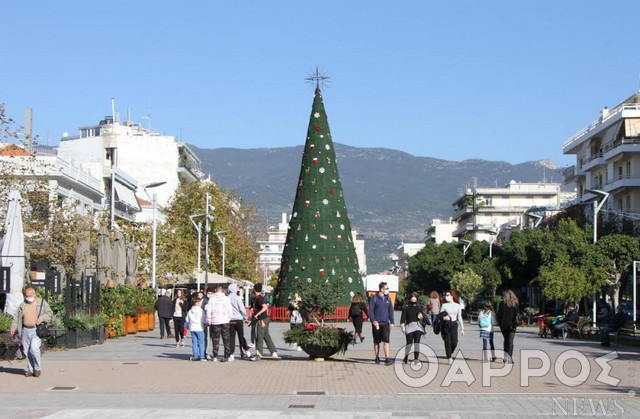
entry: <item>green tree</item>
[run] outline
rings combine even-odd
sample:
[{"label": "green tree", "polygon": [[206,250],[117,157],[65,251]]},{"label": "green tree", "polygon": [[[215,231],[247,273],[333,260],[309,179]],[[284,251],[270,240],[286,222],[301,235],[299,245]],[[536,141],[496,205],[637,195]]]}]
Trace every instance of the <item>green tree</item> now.
[{"label": "green tree", "polygon": [[451,282],[451,288],[455,290],[458,294],[464,298],[469,305],[474,303],[484,289],[485,285],[482,277],[476,273],[469,267],[466,267],[461,271],[454,273]]},{"label": "green tree", "polygon": [[614,303],[614,307],[617,306],[619,298],[619,292],[621,285],[625,285],[629,278],[634,260],[640,260],[640,244],[636,238],[627,235],[617,234],[602,237],[596,244],[596,250],[599,257],[599,264],[606,273],[606,283],[614,291],[612,296]]},{"label": "green tree", "polygon": [[604,283],[604,275],[596,275],[574,264],[565,256],[557,259],[547,265],[541,267],[538,282],[544,295],[551,299],[558,299],[570,303],[578,303],[583,298],[591,295],[597,291]]},{"label": "green tree", "polygon": [[[205,213],[205,197],[208,192],[215,210],[209,213],[214,217],[209,234],[210,271],[220,270],[222,258],[222,246],[215,234],[216,231],[226,231],[225,240],[225,274],[230,277],[255,281],[259,278],[255,266],[257,256],[257,248],[251,232],[256,230],[251,223],[256,223],[255,208],[248,206],[241,206],[238,199],[233,192],[222,189],[212,182],[181,182],[165,211],[167,221],[157,227],[157,264],[156,269],[160,284],[174,282],[181,278],[194,274],[197,266],[198,241],[197,233],[188,216]],[[203,226],[202,250],[202,270],[205,266],[204,257],[205,230]]]},{"label": "green tree", "polygon": [[428,242],[417,254],[409,258],[409,274],[407,292],[416,291],[420,291],[427,293],[433,290],[440,292],[448,288],[454,273],[460,270],[462,263],[462,249],[460,244],[446,242],[439,244]]}]

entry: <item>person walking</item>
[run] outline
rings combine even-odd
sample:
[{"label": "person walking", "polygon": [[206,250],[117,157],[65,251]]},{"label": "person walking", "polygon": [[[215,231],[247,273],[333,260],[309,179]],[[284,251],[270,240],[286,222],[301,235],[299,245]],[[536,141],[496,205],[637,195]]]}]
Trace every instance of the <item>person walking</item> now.
[{"label": "person walking", "polygon": [[422,325],[422,320],[425,314],[422,312],[422,308],[418,303],[418,294],[413,292],[402,310],[400,324],[402,332],[405,334],[406,338],[405,355],[403,361],[403,363],[407,364],[409,355],[410,347],[413,343],[414,351],[414,356],[413,365],[420,366],[419,356],[420,350],[419,348],[420,340],[425,331]]},{"label": "person walking", "polygon": [[193,304],[186,316],[186,321],[188,325],[192,340],[192,354],[191,361],[206,361],[204,339],[204,313],[202,307],[202,300],[196,296],[192,301]]},{"label": "person walking", "polygon": [[380,343],[383,343],[384,352],[386,365],[390,365],[394,362],[390,357],[389,349],[390,331],[394,324],[394,318],[393,305],[389,295],[389,288],[386,282],[379,283],[379,292],[374,295],[370,298],[369,314],[372,325],[372,332],[374,344],[374,360],[375,364],[380,364],[379,352],[380,350]]},{"label": "person walking", "polygon": [[39,377],[42,371],[41,364],[41,338],[37,336],[36,330],[38,325],[42,323],[49,323],[52,319],[53,313],[47,301],[43,299],[36,298],[36,294],[34,288],[26,288],[24,292],[25,294],[25,300],[19,305],[10,327],[10,335],[13,336],[17,331],[21,337],[22,348],[27,357],[27,368],[24,373],[25,377]]},{"label": "person walking", "polygon": [[231,352],[230,329],[231,316],[233,311],[230,299],[222,292],[222,288],[219,284],[215,286],[215,292],[209,301],[206,307],[206,322],[209,326],[212,343],[213,361],[218,362],[218,354],[220,337],[222,337],[223,348],[224,352],[221,362],[233,361],[233,358],[230,359]]},{"label": "person walking", "polygon": [[268,303],[262,292],[263,287],[261,283],[254,284],[254,290],[255,298],[253,307],[254,319],[256,323],[257,333],[256,342],[255,344],[256,354],[250,358],[253,361],[257,361],[263,357],[263,344],[266,343],[268,348],[271,353],[271,358],[276,359],[280,359],[272,339],[269,332],[269,327],[270,319],[268,315]]},{"label": "person walking", "polygon": [[250,358],[249,347],[244,336],[244,323],[247,319],[246,309],[241,298],[237,293],[237,285],[233,283],[228,286],[228,297],[231,303],[232,309],[232,313],[230,319],[230,351],[229,360],[234,361],[235,343],[236,336],[237,334],[241,359]]},{"label": "person walking", "polygon": [[504,353],[504,363],[513,363],[513,348],[517,325],[517,321],[519,301],[513,290],[508,289],[503,292],[503,299],[498,306],[497,317],[498,324],[504,339],[504,343],[503,347]]},{"label": "person walking", "polygon": [[349,311],[349,317],[351,320],[355,330],[354,338],[356,343],[359,341],[361,344],[364,340],[364,337],[362,335],[362,329],[364,318],[364,316],[370,316],[362,293],[358,292],[353,296],[351,303]]},{"label": "person walking", "polygon": [[177,348],[185,346],[184,339],[184,323],[186,315],[188,311],[188,303],[184,294],[182,290],[176,290],[176,297],[173,301],[173,318],[175,333],[176,346]]},{"label": "person walking", "polygon": [[167,338],[172,338],[170,324],[174,309],[170,291],[167,291],[157,299],[154,307],[158,314],[159,322],[160,334],[160,338],[163,339],[165,338],[165,329]]},{"label": "person walking", "polygon": [[446,314],[443,318],[443,323],[441,327],[441,334],[444,341],[446,357],[451,365],[453,361],[452,356],[456,349],[458,344],[458,329],[460,329],[461,336],[464,336],[464,325],[462,317],[462,308],[459,302],[459,298],[456,292],[452,290],[448,290],[445,294],[445,303],[442,304],[440,312],[445,312]]},{"label": "person walking", "polygon": [[441,300],[440,296],[437,291],[433,290],[430,295],[430,299],[427,308],[429,313],[431,317],[432,325],[435,321],[435,319],[440,312],[441,304]]},{"label": "person walking", "polygon": [[[493,338],[494,337],[493,326],[497,324],[495,314],[492,309],[492,304],[490,300],[484,300],[483,307],[478,314],[478,323],[480,330],[480,338],[482,339],[483,347],[483,362],[488,362],[490,358],[493,363],[495,360],[495,350]],[[489,359],[489,348],[491,352],[491,356]]]}]

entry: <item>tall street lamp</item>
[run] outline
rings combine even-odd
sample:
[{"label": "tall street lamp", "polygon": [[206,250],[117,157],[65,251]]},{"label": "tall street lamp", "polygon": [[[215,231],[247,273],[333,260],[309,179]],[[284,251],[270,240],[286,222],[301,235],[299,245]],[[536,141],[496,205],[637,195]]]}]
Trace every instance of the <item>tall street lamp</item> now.
[{"label": "tall street lamp", "polygon": [[[595,189],[585,189],[585,191],[596,195],[600,195],[602,198],[600,201],[594,200],[593,205],[594,216],[593,225],[593,243],[596,244],[597,242],[597,235],[598,213],[606,201],[610,194],[604,191]],[[597,295],[594,294],[593,309],[593,326],[595,329],[597,321],[596,319],[597,313],[597,304],[596,299]]]},{"label": "tall street lamp", "polygon": [[[152,222],[152,288],[156,288],[156,244],[157,222],[157,194],[154,190],[152,198],[153,209]],[[143,189],[148,198],[149,194],[148,189],[155,188],[166,184],[166,181],[161,181],[147,184],[143,186]]]},{"label": "tall street lamp", "polygon": [[223,278],[225,275],[225,255],[226,251],[225,249],[226,237],[223,236],[228,232],[226,231],[219,231],[215,233],[221,243],[222,247],[222,267],[221,271]]},{"label": "tall street lamp", "polygon": [[201,290],[200,283],[201,263],[201,241],[202,225],[202,221],[198,221],[197,225],[194,219],[205,216],[207,214],[196,214],[194,215],[190,215],[189,217],[196,230],[198,234],[197,262],[197,288],[199,292]]},{"label": "tall street lamp", "polygon": [[211,228],[210,223],[214,221],[215,217],[209,213],[210,209],[212,211],[216,210],[214,206],[210,204],[211,200],[211,197],[209,193],[206,193],[205,206],[205,270],[205,290],[208,289],[208,282],[209,260],[209,233],[211,232]]}]

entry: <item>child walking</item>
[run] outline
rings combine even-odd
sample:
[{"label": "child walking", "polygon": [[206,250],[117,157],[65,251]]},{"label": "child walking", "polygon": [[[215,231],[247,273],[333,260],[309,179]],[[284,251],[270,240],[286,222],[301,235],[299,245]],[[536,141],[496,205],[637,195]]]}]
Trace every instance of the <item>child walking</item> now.
[{"label": "child walking", "polygon": [[203,322],[204,318],[201,299],[196,297],[193,301],[193,305],[187,315],[186,320],[188,323],[192,339],[192,354],[191,361],[206,361],[205,352],[205,342]]},{"label": "child walking", "polygon": [[478,321],[480,329],[480,337],[483,343],[483,362],[489,362],[489,357],[488,350],[490,347],[491,353],[491,362],[495,362],[495,349],[493,339],[494,334],[493,331],[493,326],[496,322],[495,314],[492,310],[492,304],[490,300],[484,300],[483,307],[480,311],[478,317]]}]

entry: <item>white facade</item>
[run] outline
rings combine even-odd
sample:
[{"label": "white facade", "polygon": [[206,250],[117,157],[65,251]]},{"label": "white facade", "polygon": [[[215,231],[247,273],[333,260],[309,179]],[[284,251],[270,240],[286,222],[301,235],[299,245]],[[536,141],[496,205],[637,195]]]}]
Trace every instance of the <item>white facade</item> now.
[{"label": "white facade", "polygon": [[[574,194],[561,191],[561,185],[557,183],[520,183],[513,181],[501,188],[481,188],[469,189],[461,196],[453,202],[454,212],[452,219],[458,224],[452,235],[462,240],[470,233],[469,240],[493,242],[499,234],[506,232],[512,229],[520,229],[533,224],[540,216],[536,217],[540,211],[555,210],[574,197]],[[530,211],[536,215],[529,215]]]},{"label": "white facade", "polygon": [[[60,143],[58,151],[59,155],[68,160],[77,161],[94,165],[100,170],[104,185],[108,186],[112,163],[135,180],[137,188],[136,194],[142,198],[149,200],[143,189],[145,185],[158,182],[167,182],[163,185],[149,190],[149,194],[157,193],[159,207],[166,205],[178,187],[180,179],[191,180],[201,180],[204,176],[200,170],[200,160],[184,143],[178,142],[174,136],[164,136],[143,128],[139,125],[128,121],[122,124],[108,117],[95,126],[81,127],[79,136],[63,138]],[[110,152],[115,148],[115,153]]]},{"label": "white facade", "polygon": [[448,220],[432,219],[430,226],[427,228],[426,233],[427,233],[426,240],[427,242],[431,241],[437,244],[445,242],[453,242],[458,241],[458,238],[453,236],[453,233],[456,229],[458,224],[450,219]]},{"label": "white facade", "polygon": [[[260,269],[264,270],[268,273],[272,273],[280,269],[282,253],[286,240],[287,233],[289,225],[289,218],[286,213],[282,213],[281,221],[278,225],[277,229],[271,226],[268,231],[268,238],[264,241],[257,241],[260,247],[258,264]],[[366,273],[366,265],[365,242],[362,236],[358,234],[356,230],[352,230],[352,238],[355,248],[356,254],[358,259],[359,269],[361,273]]]},{"label": "white facade", "polygon": [[563,153],[568,155],[572,154],[576,156],[576,164],[564,170],[564,183],[576,183],[578,202],[585,202],[596,199],[600,200],[602,196],[586,191],[589,189],[602,191],[611,194],[602,209],[612,211],[619,214],[634,215],[635,219],[640,212],[640,93],[636,93],[612,109],[604,108],[599,119],[564,142]]},{"label": "white facade", "polygon": [[26,182],[30,180],[46,180],[48,185],[50,199],[70,200],[79,203],[78,210],[81,214],[91,213],[105,209],[105,196],[100,178],[96,176],[94,171],[56,156],[41,156],[25,155],[25,153],[12,153],[0,144],[0,149],[4,150],[0,155],[0,164],[3,172],[8,172]]}]

